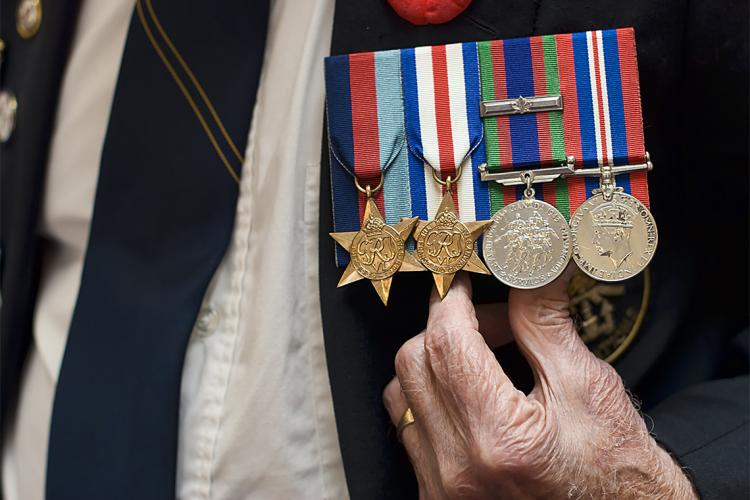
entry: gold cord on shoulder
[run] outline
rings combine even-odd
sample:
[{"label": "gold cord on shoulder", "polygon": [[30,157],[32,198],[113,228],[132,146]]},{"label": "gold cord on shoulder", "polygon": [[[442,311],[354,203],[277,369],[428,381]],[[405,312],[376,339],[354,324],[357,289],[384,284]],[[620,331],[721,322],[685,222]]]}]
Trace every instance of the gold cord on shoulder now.
[{"label": "gold cord on shoulder", "polygon": [[[145,18],[141,0],[137,0],[136,9],[139,19],[149,41],[157,54],[184,96],[220,159],[235,182],[239,184],[240,180],[239,176],[226,157],[203,115],[183,82],[159,45]],[[175,54],[184,70],[188,73],[199,94],[210,111],[215,122],[221,131],[224,138],[230,146],[239,161],[243,163],[243,159],[227,132],[213,106],[195,77],[189,70],[183,59]],[[156,19],[153,20],[163,37],[167,36]],[[167,44],[172,46],[173,53],[177,50],[169,40]],[[150,11],[153,12],[150,5],[152,1],[146,0]]]}]

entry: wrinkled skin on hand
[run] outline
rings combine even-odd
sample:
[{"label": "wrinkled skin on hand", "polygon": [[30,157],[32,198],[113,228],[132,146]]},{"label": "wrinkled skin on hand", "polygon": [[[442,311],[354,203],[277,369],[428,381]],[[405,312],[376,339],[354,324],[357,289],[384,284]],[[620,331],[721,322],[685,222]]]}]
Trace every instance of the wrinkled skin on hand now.
[{"label": "wrinkled skin on hand", "polygon": [[[458,276],[443,302],[432,292],[427,330],[405,343],[394,360],[397,376],[384,390],[384,402],[395,425],[409,406],[417,422],[403,430],[401,437],[414,468],[422,499],[479,498],[697,498],[691,484],[677,463],[655,442],[614,369],[590,353],[578,336],[568,313],[567,283],[572,272],[569,268],[558,281],[537,290],[511,290],[507,308],[497,305],[497,316],[508,314],[506,319],[485,320],[487,310],[481,311],[482,328],[471,299],[471,285],[466,276]],[[514,387],[488,346],[485,338],[495,340],[512,334],[535,374],[536,386],[528,396]]]}]

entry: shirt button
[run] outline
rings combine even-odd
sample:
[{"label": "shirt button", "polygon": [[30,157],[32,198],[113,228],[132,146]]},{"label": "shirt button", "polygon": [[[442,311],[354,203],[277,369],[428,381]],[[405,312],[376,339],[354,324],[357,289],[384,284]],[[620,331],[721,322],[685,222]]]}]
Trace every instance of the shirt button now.
[{"label": "shirt button", "polygon": [[15,127],[17,106],[17,102],[14,94],[7,91],[0,91],[0,143],[6,142],[11,136]]},{"label": "shirt button", "polygon": [[31,38],[38,32],[42,19],[42,9],[41,0],[20,0],[17,10],[16,25],[18,33],[22,38],[27,39]]},{"label": "shirt button", "polygon": [[207,336],[212,334],[218,326],[219,322],[219,315],[217,311],[210,307],[201,309],[195,328],[197,333],[202,336]]}]

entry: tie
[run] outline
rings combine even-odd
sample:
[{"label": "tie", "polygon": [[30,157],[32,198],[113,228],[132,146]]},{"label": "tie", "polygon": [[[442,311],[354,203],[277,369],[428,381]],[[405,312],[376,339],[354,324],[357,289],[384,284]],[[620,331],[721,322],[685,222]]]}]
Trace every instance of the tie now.
[{"label": "tie", "polygon": [[[238,189],[187,102],[154,49],[138,15],[132,16],[102,156],[88,249],[78,297],[56,391],[50,435],[47,477],[47,499],[88,499],[139,500],[175,498],[175,484],[180,384],[184,353],[205,292],[231,238]],[[246,1],[154,0],[153,6],[165,30],[207,92],[228,131],[240,149],[245,145],[262,63],[268,12],[268,0]],[[197,103],[201,104],[193,87],[187,84]],[[220,145],[230,158],[226,144]]]}]

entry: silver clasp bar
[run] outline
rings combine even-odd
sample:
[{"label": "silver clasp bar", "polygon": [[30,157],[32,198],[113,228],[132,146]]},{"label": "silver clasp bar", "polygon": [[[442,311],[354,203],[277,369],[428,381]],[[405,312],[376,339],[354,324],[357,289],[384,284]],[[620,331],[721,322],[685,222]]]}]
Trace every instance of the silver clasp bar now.
[{"label": "silver clasp bar", "polygon": [[[568,156],[565,164],[558,167],[520,171],[489,172],[485,163],[478,167],[482,181],[493,181],[506,186],[524,185],[529,175],[534,183],[549,182],[561,177],[569,177],[573,176],[588,177],[601,177],[601,171],[600,167],[575,169],[575,157]],[[616,166],[611,167],[612,174],[616,175],[638,171],[653,171],[653,166],[648,151],[645,156],[646,162],[641,164],[635,164]]]},{"label": "silver clasp bar", "polygon": [[546,95],[542,96],[518,97],[518,98],[484,101],[480,103],[480,117],[486,117],[511,115],[540,112],[558,111],[563,109],[563,103],[561,95]]}]

